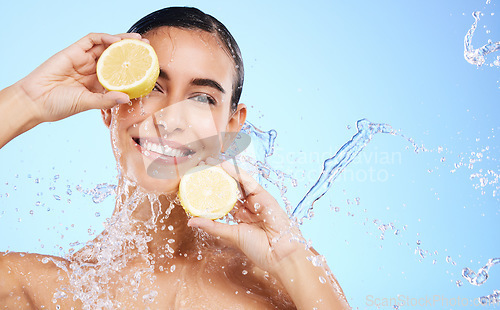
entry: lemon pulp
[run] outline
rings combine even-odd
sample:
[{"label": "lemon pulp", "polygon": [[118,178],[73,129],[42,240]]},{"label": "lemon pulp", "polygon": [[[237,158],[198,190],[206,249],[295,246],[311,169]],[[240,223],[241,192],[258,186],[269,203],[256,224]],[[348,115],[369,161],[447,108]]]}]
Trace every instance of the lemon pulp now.
[{"label": "lemon pulp", "polygon": [[237,201],[238,195],[238,189],[236,181],[220,167],[203,165],[192,168],[186,172],[180,182],[179,189],[179,197],[181,204],[187,213],[193,216],[211,219],[217,219],[223,217],[231,211]]},{"label": "lemon pulp", "polygon": [[159,62],[156,54],[152,46],[140,40],[132,39],[125,39],[114,43],[105,50],[100,57],[97,63],[96,73],[99,81],[104,88],[110,91],[120,91],[128,94],[131,99],[145,96],[151,92],[159,75]]}]

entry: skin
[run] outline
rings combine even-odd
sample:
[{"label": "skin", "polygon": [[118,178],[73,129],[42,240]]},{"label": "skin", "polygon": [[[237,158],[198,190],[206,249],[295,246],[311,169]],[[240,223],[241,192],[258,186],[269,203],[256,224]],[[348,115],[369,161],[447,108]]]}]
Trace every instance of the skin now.
[{"label": "skin", "polygon": [[[134,34],[111,35],[103,34],[90,34],[54,56],[22,80],[0,92],[0,130],[4,133],[0,139],[0,148],[17,136],[43,122],[58,120],[89,109],[101,109],[104,122],[110,129],[116,158],[122,173],[115,211],[116,216],[128,208],[126,190],[150,194],[140,202],[130,215],[130,223],[126,231],[149,237],[144,250],[126,249],[123,255],[129,257],[127,265],[113,273],[96,266],[96,272],[107,272],[110,278],[106,286],[110,299],[123,308],[142,309],[147,306],[152,309],[313,309],[349,309],[341,289],[325,263],[316,267],[307,259],[319,254],[311,248],[305,248],[300,230],[292,224],[276,200],[251,177],[226,161],[221,164],[222,168],[238,181],[242,190],[242,201],[232,211],[236,226],[199,218],[189,218],[175,200],[179,180],[185,170],[200,163],[219,164],[210,157],[223,150],[229,136],[222,136],[221,132],[238,132],[246,118],[246,107],[240,103],[234,112],[229,107],[234,78],[234,64],[215,37],[205,32],[162,27],[149,32],[142,39],[150,43],[158,54],[162,74],[154,91],[141,103],[135,99],[130,107],[127,96],[119,92],[104,92],[95,75],[95,61],[106,47],[123,38],[142,38]],[[69,284],[68,272],[62,271],[73,263],[96,263],[98,250],[110,238],[105,230],[93,243],[67,258],[50,257],[36,254],[8,253],[0,256],[0,303],[8,308],[38,309],[42,307],[54,308],[53,295],[59,288]],[[162,137],[178,149],[190,152],[181,164],[165,164],[160,177],[148,173],[148,168],[156,163],[135,143],[141,139]],[[151,265],[149,281],[144,281],[133,294],[124,282]],[[56,300],[62,309],[81,308],[83,304],[69,296]],[[151,226],[143,223],[153,216],[150,197],[155,197],[159,220]],[[153,290],[159,293],[152,302],[140,298]],[[205,80],[215,81],[224,91],[219,90]],[[193,83],[196,79],[206,83]],[[160,229],[167,224],[170,229]]]}]

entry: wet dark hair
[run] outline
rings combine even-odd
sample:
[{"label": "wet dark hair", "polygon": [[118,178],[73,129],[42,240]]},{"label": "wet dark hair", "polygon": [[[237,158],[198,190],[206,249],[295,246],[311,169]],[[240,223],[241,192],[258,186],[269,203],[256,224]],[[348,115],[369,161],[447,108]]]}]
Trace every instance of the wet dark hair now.
[{"label": "wet dark hair", "polygon": [[222,42],[223,46],[233,59],[236,71],[236,77],[233,86],[231,101],[231,110],[235,111],[240,99],[244,80],[244,70],[241,52],[236,41],[224,25],[211,15],[206,14],[198,9],[190,7],[168,7],[154,12],[142,18],[133,25],[127,32],[132,33],[138,33],[142,35],[149,31],[159,27],[166,26],[192,30],[202,30],[215,35]]}]

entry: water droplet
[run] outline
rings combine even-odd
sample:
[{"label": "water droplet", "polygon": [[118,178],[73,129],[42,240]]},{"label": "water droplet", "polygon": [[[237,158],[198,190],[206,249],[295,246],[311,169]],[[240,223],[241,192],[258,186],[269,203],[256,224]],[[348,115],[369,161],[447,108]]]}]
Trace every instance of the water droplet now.
[{"label": "water droplet", "polygon": [[100,212],[96,212],[95,215],[95,217],[100,217]]},{"label": "water droplet", "polygon": [[176,268],[176,265],[172,265],[170,268],[170,272],[174,272]]},{"label": "water droplet", "polygon": [[242,273],[243,275],[247,275],[248,273],[248,271],[247,270],[243,270]]},{"label": "water droplet", "polygon": [[319,280],[322,284],[326,283],[326,279],[322,276],[319,276]]}]

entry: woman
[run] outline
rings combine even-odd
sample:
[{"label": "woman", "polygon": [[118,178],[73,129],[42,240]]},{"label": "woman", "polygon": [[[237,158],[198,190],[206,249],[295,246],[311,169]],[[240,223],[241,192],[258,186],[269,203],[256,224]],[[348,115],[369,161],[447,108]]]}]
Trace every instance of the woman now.
[{"label": "woman", "polygon": [[[107,222],[104,232],[81,250],[64,259],[34,254],[10,253],[0,256],[0,301],[9,308],[60,308],[189,309],[270,309],[274,308],[325,309],[345,309],[348,305],[338,284],[317,252],[306,246],[298,228],[289,219],[274,198],[248,175],[226,161],[220,165],[240,183],[243,197],[232,213],[235,225],[188,217],[176,199],[180,178],[186,170],[201,163],[218,164],[217,158],[234,136],[221,133],[239,131],[246,118],[246,107],[239,102],[243,81],[243,64],[238,46],[226,28],[214,18],[194,8],[167,8],[150,14],[136,23],[126,35],[90,34],[52,57],[26,77],[0,92],[0,128],[3,133],[0,142],[0,148],[17,136],[43,122],[56,121],[89,109],[101,109],[104,122],[110,129],[113,148],[120,174],[114,216]],[[95,75],[96,60],[110,44],[125,38],[141,39],[151,44],[157,53],[160,64],[160,76],[152,93],[146,98],[130,101],[127,95],[119,92],[104,92]]]}]

